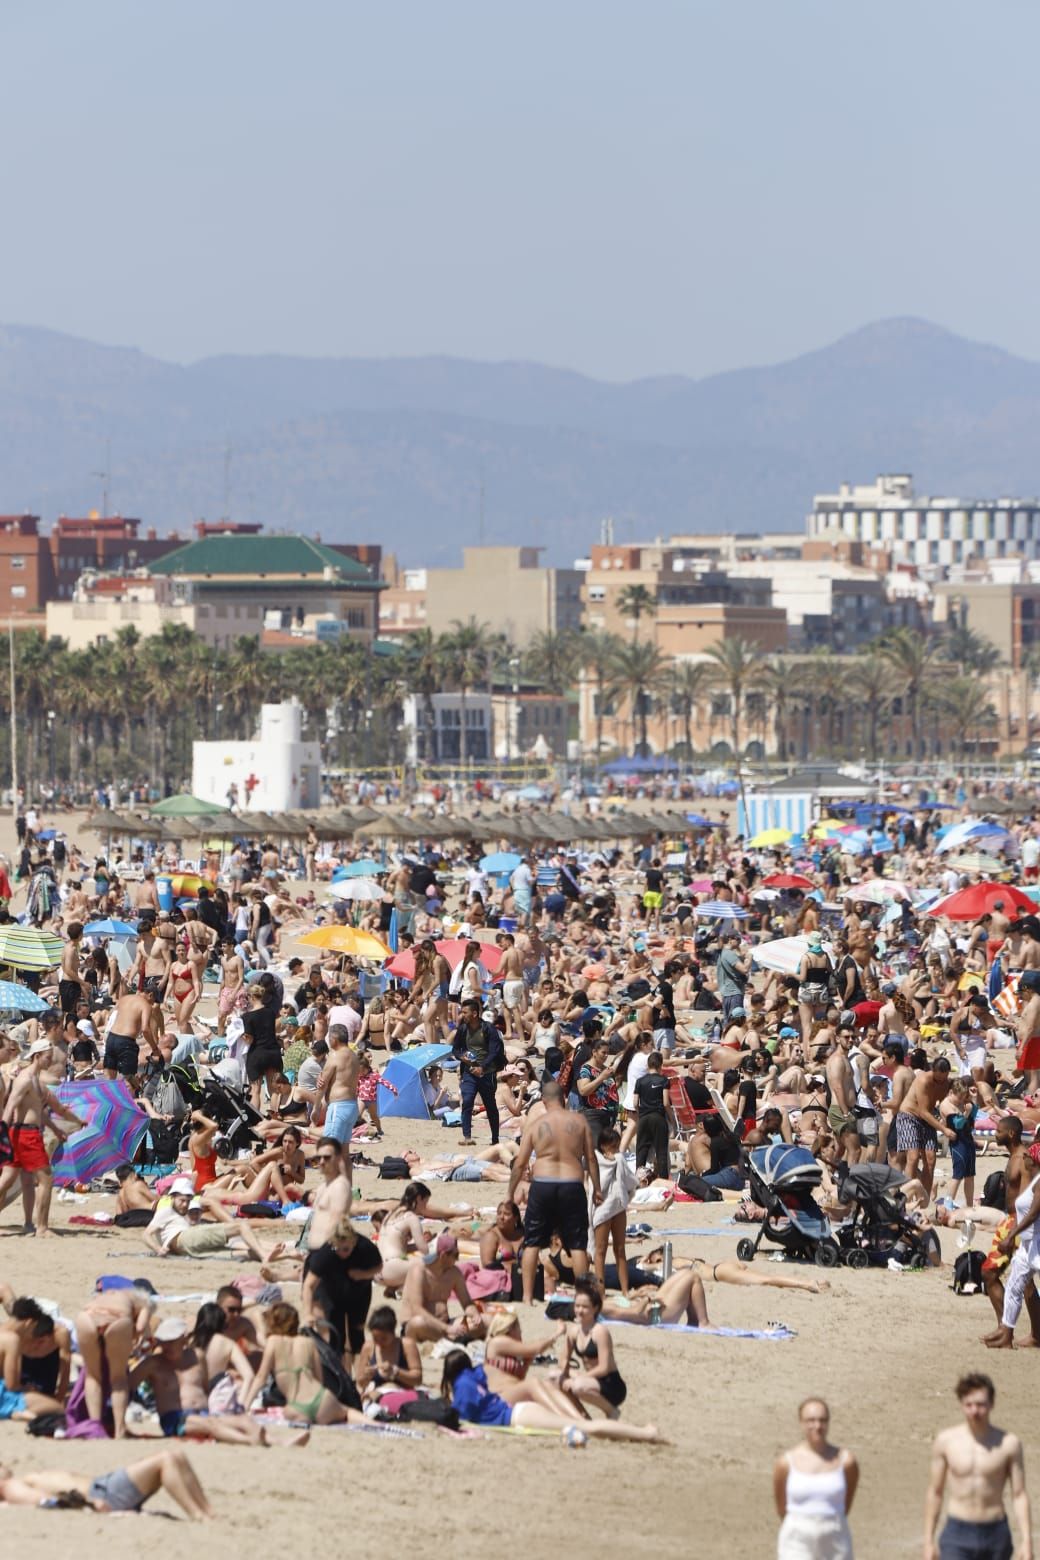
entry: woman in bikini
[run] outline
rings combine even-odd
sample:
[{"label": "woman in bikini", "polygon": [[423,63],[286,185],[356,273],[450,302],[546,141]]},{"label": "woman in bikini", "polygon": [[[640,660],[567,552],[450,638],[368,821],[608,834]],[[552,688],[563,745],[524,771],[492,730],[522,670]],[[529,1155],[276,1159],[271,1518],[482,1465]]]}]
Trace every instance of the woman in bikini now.
[{"label": "woman in bikini", "polygon": [[[574,1323],[564,1325],[565,1353],[558,1381],[562,1389],[578,1402],[600,1408],[608,1419],[617,1419],[628,1389],[616,1365],[610,1332],[601,1317],[603,1303],[600,1289],[595,1283],[580,1280],[575,1284],[574,1303]],[[572,1369],[572,1361],[578,1361],[578,1369]]]},{"label": "woman in bikini", "polygon": [[386,1030],[387,1013],[386,1015],[384,997],[375,997],[367,1004],[356,1043],[366,1041],[372,1048],[385,1049],[388,1044],[388,1036]]},{"label": "woman in bikini", "polygon": [[190,1019],[202,995],[201,985],[194,966],[186,954],[182,953],[170,964],[167,994],[173,1014],[175,1027],[178,1033],[190,1033]]},{"label": "woman in bikini", "polygon": [[396,1315],[388,1305],[374,1310],[367,1321],[371,1342],[357,1357],[355,1380],[364,1401],[376,1401],[386,1390],[411,1391],[421,1386],[423,1374],[422,1362],[417,1343],[412,1338],[398,1336]]},{"label": "woman in bikini", "polygon": [[537,1403],[563,1416],[573,1416],[575,1409],[574,1402],[554,1381],[530,1376],[530,1367],[536,1358],[551,1351],[558,1340],[567,1333],[567,1324],[561,1321],[553,1332],[538,1340],[527,1342],[522,1341],[519,1318],[510,1312],[504,1310],[494,1315],[488,1325],[484,1361],[490,1389],[511,1405],[522,1403]]},{"label": "woman in bikini", "polygon": [[384,1219],[377,1244],[383,1261],[381,1280],[388,1293],[398,1291],[404,1283],[414,1255],[425,1256],[430,1248],[421,1222],[427,1213],[431,1195],[430,1189],[420,1181],[412,1181],[406,1188],[398,1206],[390,1211]]},{"label": "woman in bikini", "polygon": [[[208,1301],[199,1308],[189,1342],[205,1358],[205,1374],[211,1396],[210,1411],[220,1413],[237,1412],[240,1407],[242,1389],[252,1380],[253,1364],[241,1344],[227,1335],[228,1320],[222,1305]],[[215,1400],[212,1395],[215,1391],[218,1395]]]},{"label": "woman in bikini", "polygon": [[261,1360],[256,1372],[243,1391],[243,1406],[247,1414],[268,1377],[272,1377],[286,1401],[286,1413],[309,1424],[366,1423],[364,1414],[343,1405],[322,1383],[323,1367],[314,1339],[299,1336],[299,1312],[291,1305],[280,1301],[264,1312],[267,1335]]},{"label": "woman in bikini", "polygon": [[103,1415],[106,1364],[111,1401],[115,1438],[125,1436],[125,1419],[129,1396],[129,1361],[132,1352],[148,1335],[155,1302],[137,1289],[125,1289],[105,1292],[95,1298],[76,1316],[74,1326],[86,1376],[85,1397],[88,1417],[101,1423]]}]

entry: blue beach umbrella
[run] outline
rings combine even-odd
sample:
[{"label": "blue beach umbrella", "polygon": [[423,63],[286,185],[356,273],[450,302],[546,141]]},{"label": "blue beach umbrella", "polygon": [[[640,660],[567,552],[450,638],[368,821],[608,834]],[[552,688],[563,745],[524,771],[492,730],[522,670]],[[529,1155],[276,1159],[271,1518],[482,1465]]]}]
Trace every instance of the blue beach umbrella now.
[{"label": "blue beach umbrella", "polygon": [[0,981],[0,1012],[40,1013],[49,1009],[49,1004],[28,988],[20,983],[9,981]]},{"label": "blue beach umbrella", "polygon": [[334,882],[355,877],[368,877],[380,875],[386,871],[385,865],[381,865],[371,858],[366,858],[361,860],[348,863],[336,869],[331,877]]},{"label": "blue beach umbrella", "polygon": [[124,936],[137,936],[137,928],[131,924],[108,917],[88,924],[83,928],[84,935],[113,937]]},{"label": "blue beach umbrella", "polygon": [[481,858],[480,865],[483,870],[494,873],[503,872],[511,872],[520,864],[522,857],[514,853],[506,852],[496,852]]}]

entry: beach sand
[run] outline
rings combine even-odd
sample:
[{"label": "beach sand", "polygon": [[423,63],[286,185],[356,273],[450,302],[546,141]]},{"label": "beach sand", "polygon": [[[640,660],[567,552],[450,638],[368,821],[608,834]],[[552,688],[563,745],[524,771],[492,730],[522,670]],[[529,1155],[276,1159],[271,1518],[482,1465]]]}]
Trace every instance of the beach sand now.
[{"label": "beach sand", "polygon": [[[674,1444],[664,1447],[601,1444],[565,1451],[556,1438],[504,1435],[472,1441],[429,1430],[420,1442],[333,1429],[315,1432],[306,1450],[250,1450],[200,1444],[190,1454],[218,1514],[204,1541],[225,1555],[259,1542],[267,1553],[347,1546],[353,1555],[380,1557],[393,1550],[474,1558],[514,1547],[527,1554],[769,1556],[776,1546],[770,1470],[774,1456],[797,1439],[796,1404],[817,1392],[831,1403],[834,1437],[856,1450],[863,1472],[852,1524],[858,1555],[918,1555],[930,1441],[938,1428],[959,1418],[951,1386],[964,1370],[986,1369],[998,1384],[997,1421],[1031,1440],[1035,1422],[1035,1358],[1030,1354],[990,1353],[976,1340],[993,1325],[992,1310],[982,1297],[956,1297],[950,1288],[956,1238],[943,1233],[944,1268],[917,1274],[834,1269],[830,1294],[706,1285],[712,1322],[756,1329],[779,1319],[798,1335],[786,1342],[741,1340],[632,1328],[615,1330],[615,1352],[629,1388],[625,1417],[655,1422]],[[13,1206],[0,1225],[0,1275],[18,1291],[49,1297],[74,1314],[103,1272],[140,1276],[171,1292],[208,1290],[251,1266],[229,1259],[194,1261],[147,1258],[138,1232],[98,1232],[66,1226],[67,1214],[81,1209],[55,1202],[56,1241],[37,1241],[17,1234]],[[74,1545],[121,1560],[154,1541],[171,1560],[194,1560],[200,1536],[189,1524],[12,1509],[1,1517],[11,1551],[32,1558]],[[131,1459],[135,1443],[33,1441],[20,1424],[0,1424],[0,1460],[22,1470],[44,1466],[99,1473]],[[656,1228],[711,1227],[712,1237],[674,1237],[674,1253],[714,1261],[733,1256],[740,1229],[720,1229],[732,1215],[732,1204],[686,1205],[648,1219]],[[376,1154],[455,1149],[458,1132],[392,1118]],[[451,1198],[494,1207],[500,1186],[452,1185]],[[365,1194],[399,1191],[362,1168],[356,1177]],[[545,1323],[538,1308],[523,1317],[524,1335],[536,1338]],[[820,1270],[767,1265],[760,1255],[756,1270],[816,1273]],[[163,1314],[194,1315],[194,1305],[163,1307]],[[284,1227],[273,1222],[260,1228],[265,1243]],[[439,1365],[429,1362],[426,1381],[438,1380]],[[112,1206],[109,1199],[92,1197],[90,1208]],[[981,1179],[998,1160],[980,1160]],[[172,1510],[163,1496],[151,1509]]]}]

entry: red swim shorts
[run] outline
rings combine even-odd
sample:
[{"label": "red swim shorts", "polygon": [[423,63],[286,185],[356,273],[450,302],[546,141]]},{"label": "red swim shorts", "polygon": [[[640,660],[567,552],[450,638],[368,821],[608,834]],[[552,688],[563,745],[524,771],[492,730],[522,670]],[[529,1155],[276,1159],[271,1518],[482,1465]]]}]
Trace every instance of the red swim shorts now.
[{"label": "red swim shorts", "polygon": [[38,1127],[25,1125],[11,1127],[11,1139],[14,1152],[12,1163],[22,1171],[31,1172],[49,1169],[50,1165],[42,1134]]}]

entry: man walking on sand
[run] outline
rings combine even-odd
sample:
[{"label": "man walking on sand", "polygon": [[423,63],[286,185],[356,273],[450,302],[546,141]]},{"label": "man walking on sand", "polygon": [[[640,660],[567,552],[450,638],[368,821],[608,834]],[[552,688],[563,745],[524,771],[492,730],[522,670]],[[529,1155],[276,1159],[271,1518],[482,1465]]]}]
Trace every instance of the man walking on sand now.
[{"label": "man walking on sand", "polygon": [[[940,1432],[933,1444],[930,1476],[925,1508],[924,1560],[1011,1560],[1014,1546],[1004,1506],[1004,1489],[1010,1481],[1012,1501],[1020,1534],[1019,1560],[1033,1560],[1030,1505],[1025,1483],[1022,1444],[1018,1437],[990,1423],[995,1396],[994,1384],[986,1374],[974,1373],[963,1376],[955,1387],[965,1422]],[[935,1535],[945,1492],[948,1496],[947,1519],[937,1547]]]},{"label": "man walking on sand", "polygon": [[53,1175],[42,1132],[47,1115],[61,1116],[77,1129],[87,1125],[60,1101],[43,1083],[40,1077],[51,1058],[51,1045],[47,1039],[38,1039],[29,1048],[27,1065],[14,1079],[3,1113],[3,1122],[9,1129],[13,1158],[0,1174],[0,1207],[8,1190],[23,1172],[33,1177],[35,1184],[34,1222],[37,1236],[50,1236],[49,1213],[53,1184]]},{"label": "man walking on sand", "polygon": [[591,1183],[593,1205],[602,1203],[598,1164],[588,1123],[582,1113],[568,1112],[560,1085],[552,1080],[542,1086],[541,1098],[546,1112],[525,1128],[513,1166],[506,1200],[515,1200],[516,1189],[533,1156],[535,1161],[524,1220],[525,1239],[521,1258],[524,1303],[533,1304],[540,1250],[547,1247],[556,1232],[570,1256],[576,1278],[588,1273],[588,1239],[589,1215],[585,1184],[586,1173]]},{"label": "man walking on sand", "polygon": [[350,1048],[348,1030],[344,1024],[331,1023],[327,1033],[329,1055],[318,1082],[316,1116],[327,1102],[324,1124],[324,1134],[340,1143],[345,1160],[349,1159],[351,1136],[359,1118],[357,1089],[360,1061],[358,1054]]}]

